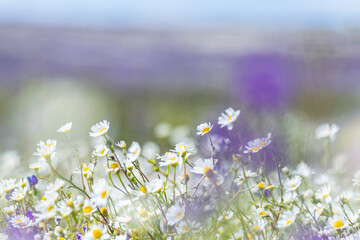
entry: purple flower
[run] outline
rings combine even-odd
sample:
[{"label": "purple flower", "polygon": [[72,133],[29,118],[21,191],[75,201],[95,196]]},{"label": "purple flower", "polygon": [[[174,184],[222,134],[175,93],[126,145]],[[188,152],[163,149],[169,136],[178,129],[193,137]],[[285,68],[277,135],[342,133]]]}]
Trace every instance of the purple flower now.
[{"label": "purple flower", "polygon": [[31,187],[35,186],[38,182],[38,178],[34,175],[30,176],[32,177],[27,177],[27,179]]}]

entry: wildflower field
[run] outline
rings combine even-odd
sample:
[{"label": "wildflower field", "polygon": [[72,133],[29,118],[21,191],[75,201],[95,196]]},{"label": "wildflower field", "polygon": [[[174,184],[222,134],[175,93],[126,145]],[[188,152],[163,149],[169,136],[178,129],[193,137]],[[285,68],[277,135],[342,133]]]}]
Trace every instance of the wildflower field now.
[{"label": "wildflower field", "polygon": [[[243,112],[228,107],[218,118],[218,122],[204,122],[192,128],[191,138],[174,144],[171,149],[158,154],[156,144],[141,146],[137,141],[129,142],[112,138],[110,124],[106,119],[91,126],[89,137],[98,141],[91,154],[81,158],[71,136],[74,127],[71,122],[60,127],[57,131],[65,145],[72,153],[68,158],[75,162],[76,168],[60,172],[53,163],[57,159],[64,159],[62,151],[57,148],[59,141],[52,139],[38,142],[28,174],[20,178],[1,179],[0,185],[1,203],[0,215],[1,239],[173,239],[357,239],[360,221],[358,197],[360,182],[360,172],[340,180],[334,167],[332,150],[339,128],[336,124],[320,124],[309,137],[318,143],[313,145],[319,156],[316,170],[311,164],[300,161],[295,165],[284,165],[285,161],[274,148],[277,140],[277,133],[267,133],[243,143],[236,141],[241,132],[238,122],[242,121]],[[168,138],[171,130],[169,124],[161,123],[155,129],[160,140]],[[217,134],[215,128],[225,130],[228,137]]]}]

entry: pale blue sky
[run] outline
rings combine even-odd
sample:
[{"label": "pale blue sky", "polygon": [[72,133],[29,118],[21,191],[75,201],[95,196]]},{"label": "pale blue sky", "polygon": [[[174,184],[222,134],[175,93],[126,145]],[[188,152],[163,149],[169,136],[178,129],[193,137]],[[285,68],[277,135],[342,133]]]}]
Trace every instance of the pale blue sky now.
[{"label": "pale blue sky", "polygon": [[176,28],[212,28],[237,27],[294,28],[312,27],[337,28],[360,26],[360,1],[322,0],[310,1],[298,0],[284,1],[276,0],[268,1],[252,0],[247,2],[238,0],[184,0],[180,1],[160,0],[143,1],[97,0],[0,0],[0,23],[19,23],[58,26],[92,27],[99,28]]}]

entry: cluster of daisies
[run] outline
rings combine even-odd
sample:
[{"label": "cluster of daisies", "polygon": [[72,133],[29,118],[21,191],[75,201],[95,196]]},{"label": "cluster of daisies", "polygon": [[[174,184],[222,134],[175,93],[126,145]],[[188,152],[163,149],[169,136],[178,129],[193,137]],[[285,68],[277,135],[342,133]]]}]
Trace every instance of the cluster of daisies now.
[{"label": "cluster of daisies", "polygon": [[[33,171],[32,176],[20,179],[3,179],[0,183],[1,206],[0,211],[0,239],[55,239],[59,240],[72,239],[205,239],[359,239],[360,213],[356,208],[360,185],[360,172],[356,173],[353,180],[354,189],[343,190],[335,180],[334,172],[328,163],[330,158],[329,145],[334,140],[339,129],[337,125],[323,124],[316,129],[315,137],[324,143],[324,169],[316,171],[303,162],[293,168],[283,166],[281,160],[273,157],[274,169],[265,170],[265,151],[271,151],[272,137],[270,133],[265,137],[253,139],[243,146],[235,146],[230,139],[214,133],[211,122],[199,124],[196,129],[198,144],[191,144],[184,140],[173,145],[173,149],[149,156],[137,141],[128,145],[125,141],[114,141],[109,134],[110,123],[104,120],[92,126],[89,135],[97,140],[98,144],[93,149],[90,158],[81,158],[76,149],[72,149],[77,168],[60,172],[54,165],[54,160],[62,154],[56,152],[57,140],[40,141],[34,154],[38,159],[29,165]],[[218,118],[219,131],[226,126],[225,131],[236,131],[235,125],[241,112],[228,107]],[[71,131],[72,123],[67,123],[56,131],[67,135]],[[255,168],[252,159],[261,160]]]}]

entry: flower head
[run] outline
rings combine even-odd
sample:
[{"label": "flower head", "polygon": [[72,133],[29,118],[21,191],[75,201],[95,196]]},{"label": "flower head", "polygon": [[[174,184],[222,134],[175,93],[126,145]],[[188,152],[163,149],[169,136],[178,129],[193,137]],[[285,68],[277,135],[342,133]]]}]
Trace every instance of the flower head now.
[{"label": "flower head", "polygon": [[185,214],[185,207],[181,206],[177,203],[169,208],[166,214],[166,218],[168,222],[169,225],[174,225],[179,222],[184,218]]},{"label": "flower head", "polygon": [[201,135],[202,136],[210,132],[212,128],[213,127],[211,123],[210,122],[208,123],[203,123],[197,126],[197,135]]},{"label": "flower head", "polygon": [[104,120],[101,122],[97,123],[91,127],[91,132],[88,134],[92,137],[96,137],[105,135],[108,131],[110,127],[110,123],[108,121]]},{"label": "flower head", "polygon": [[316,139],[328,138],[332,141],[334,141],[336,136],[336,134],[339,130],[339,127],[335,124],[334,123],[330,125],[331,124],[326,123],[319,126],[318,127],[315,132],[316,134]]},{"label": "flower head", "polygon": [[226,126],[228,130],[232,130],[233,126],[233,122],[237,119],[240,114],[240,110],[235,111],[234,109],[230,107],[231,108],[226,109],[225,112],[226,113],[221,113],[221,116],[218,117],[218,123],[220,126],[222,128]]},{"label": "flower head", "polygon": [[213,160],[211,159],[198,159],[195,163],[193,169],[191,169],[191,172],[198,174],[200,174],[205,175],[208,171],[213,169],[214,167]]},{"label": "flower head", "polygon": [[70,131],[72,127],[72,122],[69,122],[65,124],[58,129],[57,132],[65,133]]}]

